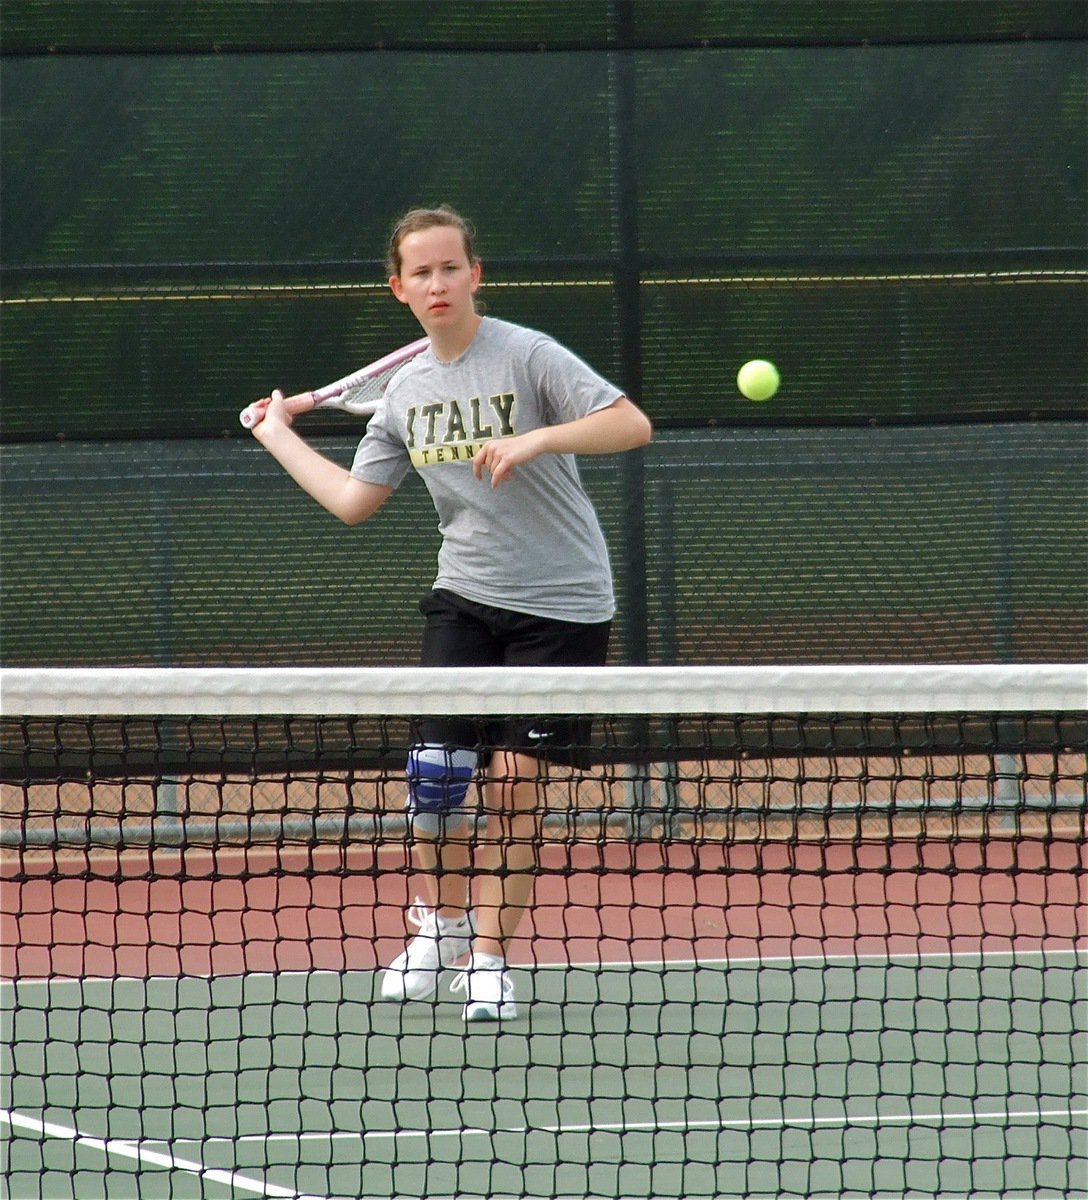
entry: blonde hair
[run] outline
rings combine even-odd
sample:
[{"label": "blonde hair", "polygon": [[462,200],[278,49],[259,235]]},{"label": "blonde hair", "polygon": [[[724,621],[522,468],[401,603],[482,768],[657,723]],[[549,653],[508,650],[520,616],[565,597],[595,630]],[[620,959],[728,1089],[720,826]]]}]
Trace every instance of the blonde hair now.
[{"label": "blonde hair", "polygon": [[389,276],[399,276],[402,268],[401,243],[410,234],[436,227],[449,227],[457,229],[461,234],[467,258],[471,264],[477,261],[474,245],[474,232],[469,222],[447,204],[433,208],[417,208],[410,210],[401,217],[393,228],[389,243],[386,267]]}]

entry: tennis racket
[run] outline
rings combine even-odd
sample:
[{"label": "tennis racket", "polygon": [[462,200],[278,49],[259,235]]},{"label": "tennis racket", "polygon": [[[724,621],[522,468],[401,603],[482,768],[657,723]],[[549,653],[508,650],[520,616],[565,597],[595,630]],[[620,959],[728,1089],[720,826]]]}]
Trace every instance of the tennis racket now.
[{"label": "tennis racket", "polygon": [[[360,416],[372,415],[394,374],[405,364],[430,346],[429,338],[423,338],[404,346],[342,378],[310,393],[313,398],[313,408],[332,407]],[[267,401],[262,400],[249,405],[240,414],[239,419],[244,428],[251,429],[263,419]]]}]

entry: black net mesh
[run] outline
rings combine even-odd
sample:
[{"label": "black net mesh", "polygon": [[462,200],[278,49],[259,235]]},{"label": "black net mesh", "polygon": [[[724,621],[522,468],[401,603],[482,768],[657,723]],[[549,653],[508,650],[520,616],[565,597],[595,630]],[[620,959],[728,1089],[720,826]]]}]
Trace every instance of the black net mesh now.
[{"label": "black net mesh", "polygon": [[[533,759],[494,756],[460,808],[472,818],[472,860],[438,875],[473,901],[477,931],[515,903],[504,889],[531,870],[532,900],[507,946],[501,998],[484,1018],[474,1005],[491,1003],[463,924],[442,930],[445,957],[425,969],[400,959],[407,937],[437,938],[422,840],[405,820],[405,766],[414,722],[386,697],[389,716],[310,715],[314,698],[328,708],[321,680],[299,679],[291,715],[270,715],[261,671],[231,689],[230,715],[217,714],[196,671],[168,688],[191,706],[191,717],[120,715],[62,672],[29,693],[38,714],[86,697],[86,715],[24,717],[6,706],[0,776],[9,918],[2,928],[6,1169],[12,1197],[99,1195],[398,1197],[758,1197],[774,1194],[1078,1196],[1088,1158],[1083,1033],[1086,712],[1074,707],[950,711],[933,679],[929,711],[905,711],[898,685],[870,685],[874,711],[833,713],[820,686],[797,698],[806,712],[653,710],[659,691],[698,703],[689,668],[623,693],[632,715],[595,714],[583,764],[573,771],[547,746]],[[455,678],[429,701],[462,716],[487,693]],[[1034,695],[1032,669],[1011,668],[993,693]],[[113,677],[106,688],[143,709],[161,704]]]}]

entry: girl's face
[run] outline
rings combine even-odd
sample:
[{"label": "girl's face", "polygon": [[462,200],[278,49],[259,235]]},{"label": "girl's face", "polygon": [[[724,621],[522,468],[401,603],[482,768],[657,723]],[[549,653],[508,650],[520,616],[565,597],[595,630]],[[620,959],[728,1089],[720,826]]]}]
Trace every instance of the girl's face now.
[{"label": "girl's face", "polygon": [[476,315],[472,299],[480,284],[481,269],[479,262],[470,262],[459,229],[447,226],[435,226],[405,235],[399,246],[401,263],[400,274],[392,276],[389,282],[396,298],[409,306],[414,316],[427,331],[461,327]]}]

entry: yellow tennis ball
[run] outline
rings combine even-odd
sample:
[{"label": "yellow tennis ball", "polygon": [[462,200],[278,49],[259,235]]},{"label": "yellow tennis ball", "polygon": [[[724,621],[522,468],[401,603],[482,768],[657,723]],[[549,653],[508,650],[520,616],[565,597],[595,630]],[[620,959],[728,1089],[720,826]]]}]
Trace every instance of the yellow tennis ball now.
[{"label": "yellow tennis ball", "polygon": [[747,399],[760,402],[765,401],[774,396],[780,385],[780,375],[774,364],[761,358],[746,362],[737,373],[737,385],[740,391]]}]

